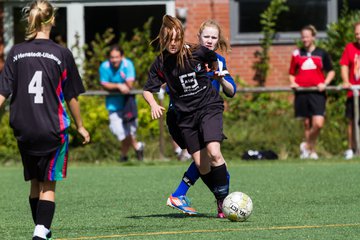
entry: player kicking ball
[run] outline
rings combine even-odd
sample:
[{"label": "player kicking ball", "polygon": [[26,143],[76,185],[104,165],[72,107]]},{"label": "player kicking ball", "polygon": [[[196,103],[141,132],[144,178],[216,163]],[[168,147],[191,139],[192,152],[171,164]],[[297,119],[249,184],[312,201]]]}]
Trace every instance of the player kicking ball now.
[{"label": "player kicking ball", "polygon": [[[177,188],[169,197],[167,201],[167,205],[188,215],[196,215],[197,211],[193,208],[190,207],[190,202],[186,195],[190,187],[193,186],[200,176],[200,173],[194,161],[192,162],[183,176]],[[225,52],[230,52],[230,45],[223,35],[220,25],[215,20],[208,20],[203,22],[200,26],[198,34],[199,43],[203,46],[213,51],[218,50]],[[186,149],[186,145],[182,136],[181,131],[177,123],[177,113],[171,102],[167,112],[166,120],[170,134],[174,140],[182,149]],[[236,92],[236,85],[232,77],[227,73],[223,78],[213,78],[213,72],[209,72],[208,75],[211,80],[213,85],[218,92],[221,86],[224,94],[228,97],[232,98]],[[217,71],[227,71],[225,58],[220,55],[221,54],[216,53],[219,66]],[[221,201],[217,201],[217,217],[222,218],[224,217],[221,207],[222,203]],[[231,179],[228,172],[228,179]]]},{"label": "player kicking ball", "polygon": [[[207,74],[209,68],[213,73],[215,78],[223,78],[224,76],[219,73],[217,57],[216,53],[200,45],[187,45],[184,41],[184,31],[180,21],[172,16],[164,15],[163,22],[157,39],[159,42],[161,52],[150,68],[148,80],[144,87],[144,97],[151,108],[151,115],[152,119],[158,119],[163,113],[165,109],[157,103],[153,96],[153,92],[158,92],[163,84],[167,84],[174,107],[178,115],[177,123],[181,131],[185,145],[191,155],[199,171],[200,176],[206,185],[211,189],[220,204],[228,194],[229,190],[229,183],[226,164],[221,152],[220,144],[224,138],[222,130],[222,116],[224,108],[223,101],[218,92],[212,85]],[[184,207],[185,213],[190,214],[196,214],[196,211],[190,207]],[[188,200],[180,199],[183,203]]]}]

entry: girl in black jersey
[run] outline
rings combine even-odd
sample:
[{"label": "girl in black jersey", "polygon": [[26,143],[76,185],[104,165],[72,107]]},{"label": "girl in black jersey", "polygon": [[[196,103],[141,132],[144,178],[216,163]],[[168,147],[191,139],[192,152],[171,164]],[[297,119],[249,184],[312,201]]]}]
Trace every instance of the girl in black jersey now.
[{"label": "girl in black jersey", "polygon": [[[211,81],[207,74],[207,67],[214,71],[215,77],[221,77],[219,72],[215,72],[217,68],[217,54],[205,47],[199,45],[193,46],[189,46],[184,43],[184,32],[180,21],[173,17],[166,15],[163,18],[163,23],[157,38],[160,44],[161,53],[153,63],[149,72],[149,77],[144,89],[143,95],[145,99],[151,107],[151,115],[153,119],[158,119],[163,113],[165,109],[156,102],[153,96],[153,92],[158,92],[162,84],[166,83],[169,89],[173,104],[178,114],[178,123],[185,141],[186,147],[193,158],[199,170],[202,179],[207,186],[212,190],[220,205],[228,193],[228,188],[227,171],[224,159],[221,152],[220,145],[223,139],[222,126],[223,101],[216,89],[212,85]],[[196,212],[187,206],[186,206],[183,212]],[[179,201],[186,201],[184,198]]]},{"label": "girl in black jersey", "polygon": [[74,119],[79,133],[84,139],[83,143],[87,143],[91,140],[89,134],[83,126],[77,96],[85,91],[71,52],[66,48],[52,42],[49,38],[51,29],[54,24],[55,16],[55,9],[47,0],[36,0],[23,10],[28,23],[25,42],[14,46],[10,51],[6,60],[0,81],[0,107],[11,94],[10,107],[10,124],[16,137],[24,168],[24,177],[26,181],[31,180],[29,201],[35,226],[33,239],[47,239],[51,238],[50,228],[55,210],[55,189],[56,181],[61,180],[66,177],[68,154],[68,128],[70,124],[70,119],[66,107],[66,103]]},{"label": "girl in black jersey", "polygon": [[[196,166],[195,162],[192,161],[190,165],[184,174],[176,190],[171,194],[167,200],[167,205],[188,215],[196,215],[197,213],[188,210],[184,211],[184,207],[190,206],[190,200],[186,197],[187,192],[192,185],[194,185],[200,176],[200,174]],[[210,19],[203,22],[200,26],[198,34],[199,44],[211,50],[219,50],[222,52],[230,52],[230,46],[224,35],[219,23]],[[177,123],[177,113],[172,106],[171,100],[166,115],[166,121],[170,135],[177,144],[182,148],[186,147],[183,140],[182,135]],[[211,80],[213,85],[217,91],[220,91],[220,86],[221,86],[224,94],[228,97],[232,98],[236,92],[236,85],[230,74],[226,74],[225,77],[212,79],[213,72],[209,72],[208,75]],[[227,70],[225,58],[220,55],[221,54],[216,53],[219,65],[219,70]],[[222,206],[217,205],[217,217],[221,219],[225,217],[222,211]],[[178,199],[185,199],[185,201],[181,201]],[[228,173],[228,179],[230,179],[230,175]]]}]

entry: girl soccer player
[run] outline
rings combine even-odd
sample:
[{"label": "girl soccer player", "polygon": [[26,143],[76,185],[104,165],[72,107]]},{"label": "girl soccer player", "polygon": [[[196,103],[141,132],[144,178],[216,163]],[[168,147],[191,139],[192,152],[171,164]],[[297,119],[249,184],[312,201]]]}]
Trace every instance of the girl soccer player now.
[{"label": "girl soccer player", "polygon": [[[192,162],[187,170],[184,174],[182,179],[179,185],[175,191],[167,200],[167,205],[189,215],[196,214],[197,212],[187,210],[190,204],[186,196],[187,192],[192,184],[193,186],[200,176],[199,170],[197,168],[195,162]],[[199,43],[203,46],[211,50],[220,50],[223,52],[230,52],[230,47],[222,33],[220,25],[215,20],[207,20],[201,24],[198,35]],[[213,72],[209,72],[208,74],[212,81],[213,86],[219,91],[221,86],[225,95],[228,97],[233,97],[236,92],[236,85],[232,77],[228,73],[223,77],[213,79]],[[170,104],[167,114],[167,123],[170,134],[175,141],[183,148],[186,147],[182,138],[181,131],[176,123],[177,116],[176,111]],[[227,70],[225,58],[220,55],[221,54],[216,53],[219,64],[223,66],[221,70]],[[221,207],[221,201],[219,201],[217,210],[219,211],[217,215],[220,219],[224,217]]]},{"label": "girl soccer player", "polygon": [[55,9],[47,0],[38,0],[32,2],[29,6],[24,8],[24,16],[28,23],[26,31],[26,42],[13,46],[7,57],[0,81],[0,107],[11,94],[10,109],[10,124],[16,137],[24,168],[24,175],[25,181],[31,181],[29,202],[35,227],[32,239],[47,239],[51,238],[50,228],[55,210],[55,189],[56,181],[61,180],[66,177],[69,138],[67,129],[70,125],[70,119],[65,105],[65,101],[75,121],[78,132],[84,139],[83,144],[90,142],[90,137],[82,122],[77,96],[85,91],[72,54],[69,50],[55,43],[49,39],[51,29],[54,24],[55,16]]},{"label": "girl soccer player", "polygon": [[[221,152],[220,144],[223,140],[222,125],[223,101],[218,92],[212,85],[207,74],[207,70],[209,67],[214,74],[214,78],[222,78],[224,76],[216,70],[218,66],[216,53],[200,45],[189,46],[184,43],[184,31],[180,21],[173,17],[165,14],[159,34],[157,38],[160,44],[161,54],[157,58],[150,68],[148,80],[144,87],[144,97],[150,106],[152,119],[157,119],[163,114],[164,108],[159,105],[154,98],[153,93],[159,91],[162,84],[167,83],[174,107],[177,113],[177,122],[184,140],[184,143],[199,170],[200,175],[204,182],[214,193],[218,201],[221,203],[228,193],[228,181],[226,164]],[[196,212],[189,207],[185,207],[184,211]]]}]

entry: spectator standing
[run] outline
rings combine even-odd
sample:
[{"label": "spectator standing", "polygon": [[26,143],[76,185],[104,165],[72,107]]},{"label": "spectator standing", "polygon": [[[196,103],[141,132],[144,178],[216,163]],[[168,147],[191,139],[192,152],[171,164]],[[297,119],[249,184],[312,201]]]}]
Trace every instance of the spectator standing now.
[{"label": "spectator standing", "polygon": [[[341,75],[343,83],[343,87],[348,88],[354,85],[360,85],[360,22],[357,22],[354,26],[355,42],[349,43],[346,46],[343,52],[342,56],[340,60],[341,70]],[[348,120],[348,125],[347,129],[348,137],[348,148],[345,152],[345,159],[352,159],[354,154],[355,145],[354,126],[354,108],[353,93],[352,91],[348,91],[347,95],[345,116]]]},{"label": "spectator standing", "polygon": [[109,59],[100,64],[99,71],[100,81],[103,88],[108,91],[115,94],[106,96],[106,107],[109,112],[109,127],[111,131],[121,143],[121,148],[120,161],[124,162],[128,161],[128,152],[131,146],[135,150],[136,156],[138,160],[143,160],[144,144],[143,142],[137,142],[136,138],[137,124],[137,108],[134,96],[132,95],[128,95],[133,86],[135,79],[135,69],[131,59],[125,58],[123,49],[116,45],[111,45],[109,53]]},{"label": "spectator standing", "polygon": [[299,87],[317,87],[319,91],[303,92],[295,92],[295,100],[294,105],[296,118],[303,119],[304,129],[305,141],[300,144],[300,158],[304,158],[318,159],[318,155],[315,150],[316,141],[324,124],[325,119],[326,97],[325,89],[327,85],[329,85],[335,75],[330,57],[327,52],[315,46],[316,31],[315,27],[311,25],[307,25],[301,29],[301,39],[303,47],[294,51],[292,56],[289,74],[290,86],[295,89]]}]

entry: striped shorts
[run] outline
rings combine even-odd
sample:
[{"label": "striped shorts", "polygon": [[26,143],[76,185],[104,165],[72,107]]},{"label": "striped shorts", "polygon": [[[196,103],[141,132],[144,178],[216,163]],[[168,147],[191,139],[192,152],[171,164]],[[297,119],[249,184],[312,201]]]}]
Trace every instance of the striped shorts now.
[{"label": "striped shorts", "polygon": [[67,171],[68,154],[68,150],[69,136],[67,132],[62,135],[62,143],[55,151],[50,153],[43,156],[36,156],[30,155],[20,150],[20,152],[24,169],[24,177],[25,181],[36,179],[41,182],[48,181],[57,181],[61,180],[66,177]]}]

